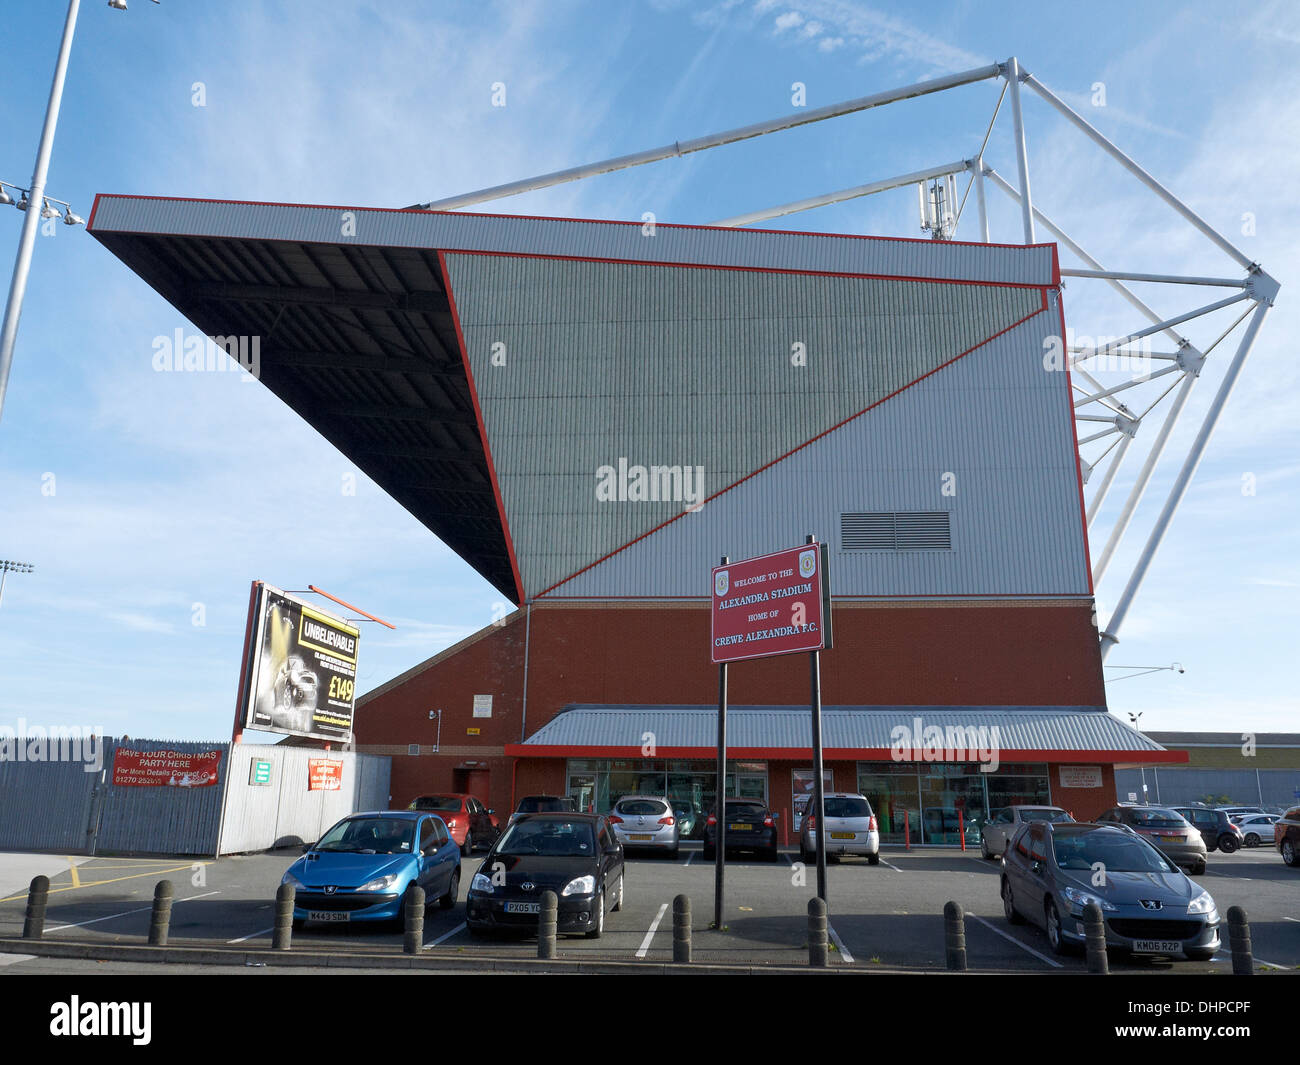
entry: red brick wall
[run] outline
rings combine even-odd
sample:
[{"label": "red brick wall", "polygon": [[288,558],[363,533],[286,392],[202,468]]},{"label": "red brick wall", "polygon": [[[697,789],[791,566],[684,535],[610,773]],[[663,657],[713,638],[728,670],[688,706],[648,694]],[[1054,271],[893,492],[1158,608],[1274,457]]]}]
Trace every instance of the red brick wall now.
[{"label": "red brick wall", "polygon": [[[717,699],[717,668],[710,663],[708,604],[548,602],[532,607],[526,722],[523,718],[525,615],[518,611],[499,626],[483,630],[361,702],[356,715],[356,741],[364,749],[393,754],[393,803],[404,805],[415,793],[452,788],[452,768],[468,759],[490,762],[491,805],[502,811],[511,805],[511,762],[502,748],[534,733],[568,703],[711,704]],[[822,699],[826,705],[1105,705],[1097,637],[1088,601],[835,603],[835,648],[822,655]],[[809,698],[807,660],[793,656],[735,664],[729,672],[729,699],[734,704],[802,704]],[[563,762],[544,772],[521,765],[514,795],[564,790]],[[428,711],[442,711],[441,755],[406,757],[408,743],[434,744],[437,728]],[[789,802],[789,765],[769,781],[771,799],[782,807]],[[472,718],[475,694],[493,695],[492,718]],[[836,787],[853,789],[856,781],[836,779]],[[1113,773],[1106,802],[1113,801]]]}]

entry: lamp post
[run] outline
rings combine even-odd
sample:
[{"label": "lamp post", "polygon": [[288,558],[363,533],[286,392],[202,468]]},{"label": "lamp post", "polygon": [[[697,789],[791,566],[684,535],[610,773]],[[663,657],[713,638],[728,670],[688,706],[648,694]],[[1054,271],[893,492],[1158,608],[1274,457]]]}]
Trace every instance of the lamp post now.
[{"label": "lamp post", "polygon": [[35,565],[9,560],[0,560],[0,606],[3,602],[3,595],[5,582],[8,572],[23,573],[32,573]]},{"label": "lamp post", "polygon": [[[80,0],[69,0],[67,13],[31,182],[21,202],[15,205],[26,211],[0,333],[0,417],[2,412],[36,235],[41,218],[52,218],[58,216],[44,192],[70,52],[78,14]],[[109,0],[110,8],[126,10],[126,0]],[[76,224],[74,215],[70,212],[64,219],[70,224]],[[37,206],[37,210],[26,209],[26,205]]]}]

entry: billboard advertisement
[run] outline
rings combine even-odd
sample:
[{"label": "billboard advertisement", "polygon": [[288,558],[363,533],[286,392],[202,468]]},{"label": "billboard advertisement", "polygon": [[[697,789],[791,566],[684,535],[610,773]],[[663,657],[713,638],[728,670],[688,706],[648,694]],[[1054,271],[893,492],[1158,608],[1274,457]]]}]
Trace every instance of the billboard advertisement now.
[{"label": "billboard advertisement", "polygon": [[715,664],[791,653],[818,651],[828,647],[829,587],[825,577],[826,556],[821,545],[814,543],[712,568],[712,660]]},{"label": "billboard advertisement", "polygon": [[206,787],[217,783],[222,752],[218,750],[190,753],[167,750],[141,751],[120,746],[114,753],[112,779],[113,786],[178,787]]},{"label": "billboard advertisement", "polygon": [[243,728],[347,743],[352,732],[359,630],[345,621],[263,582],[255,582],[247,646],[249,651],[241,691]]}]

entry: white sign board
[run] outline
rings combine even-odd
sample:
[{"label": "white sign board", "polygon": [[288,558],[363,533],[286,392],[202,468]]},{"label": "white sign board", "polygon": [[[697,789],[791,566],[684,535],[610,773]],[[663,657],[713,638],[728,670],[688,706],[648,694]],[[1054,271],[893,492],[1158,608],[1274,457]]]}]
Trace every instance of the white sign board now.
[{"label": "white sign board", "polygon": [[492,708],[493,696],[490,694],[479,695],[475,694],[473,698],[473,718],[490,718],[492,715]]},{"label": "white sign board", "polygon": [[1060,786],[1064,788],[1098,788],[1102,786],[1102,771],[1100,766],[1059,766],[1059,772]]}]

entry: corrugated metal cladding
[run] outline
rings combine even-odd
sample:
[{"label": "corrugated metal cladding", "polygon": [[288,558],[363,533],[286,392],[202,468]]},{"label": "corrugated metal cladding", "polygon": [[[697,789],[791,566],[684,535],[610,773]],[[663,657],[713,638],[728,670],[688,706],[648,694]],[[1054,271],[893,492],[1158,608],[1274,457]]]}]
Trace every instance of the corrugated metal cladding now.
[{"label": "corrugated metal cladding", "polygon": [[[41,762],[23,762],[0,759],[0,850],[57,851],[71,853],[86,853],[96,788],[100,778],[99,771],[87,771],[85,761]],[[109,764],[106,754],[102,764]]]},{"label": "corrugated metal cladding", "polygon": [[[1064,374],[1043,370],[1043,338],[1059,329],[1055,313],[1040,314],[708,503],[556,588],[555,597],[649,596],[708,597],[709,570],[723,553],[736,560],[801,543],[809,532],[830,544],[832,593],[848,597],[933,596],[1088,596],[1089,579],[1067,383]],[[952,549],[884,552],[844,551],[840,542],[843,512],[948,511]]]},{"label": "corrugated metal cladding", "polygon": [[[914,733],[917,719],[923,728],[997,728],[1000,750],[1159,751],[1163,748],[1105,711],[1105,707],[1023,707],[951,706],[839,707],[823,707],[823,745],[829,749],[890,748],[892,731],[900,725]],[[656,747],[716,747],[717,707],[689,706],[576,706],[567,707],[525,742],[524,746],[642,747],[645,733],[653,733]],[[807,748],[811,747],[809,707],[735,707],[728,707],[727,732],[728,748]]]},{"label": "corrugated metal cladding", "polygon": [[[1039,289],[483,256],[448,256],[448,273],[524,588],[531,597],[908,385],[1043,306]],[[667,501],[601,499],[599,471],[627,486],[620,460],[628,467],[681,467]],[[926,430],[930,417],[905,429],[906,439]],[[648,586],[638,594],[683,594]],[[762,505],[786,510],[780,494]]]},{"label": "corrugated metal cladding", "polygon": [[[388,810],[391,760],[387,757],[343,752],[326,753],[313,749],[275,745],[239,744],[235,749],[219,852],[225,854],[249,852],[316,841],[325,830],[344,817],[362,810]],[[342,786],[338,791],[308,791],[308,761],[325,758],[344,762]],[[250,768],[254,758],[272,762],[270,785],[250,785]]]},{"label": "corrugated metal cladding", "polygon": [[[507,252],[540,255],[878,274],[891,276],[990,281],[1032,285],[1054,284],[1054,246],[1014,247],[662,224],[644,236],[641,224],[448,212],[398,211],[357,208],[243,203],[100,195],[91,231],[203,236],[362,245]],[[356,228],[355,237],[344,237],[344,213],[351,215]]]}]

